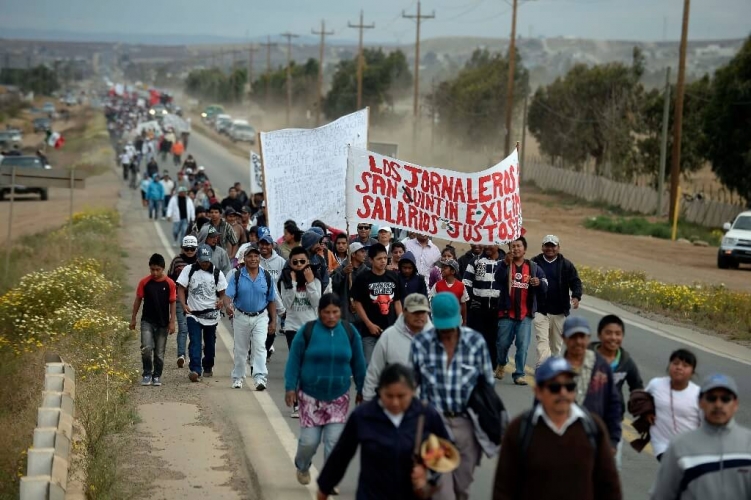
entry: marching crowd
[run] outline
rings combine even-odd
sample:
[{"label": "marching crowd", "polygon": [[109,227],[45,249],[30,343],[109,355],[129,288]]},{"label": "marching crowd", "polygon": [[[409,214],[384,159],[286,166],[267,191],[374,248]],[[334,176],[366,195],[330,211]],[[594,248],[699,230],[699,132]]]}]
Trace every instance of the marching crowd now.
[{"label": "marching crowd", "polygon": [[[560,253],[561,242],[554,234],[543,237],[540,254],[528,258],[528,242],[522,235],[507,247],[474,245],[460,256],[452,245],[441,248],[427,236],[409,233],[399,238],[391,228],[360,222],[353,236],[317,221],[303,231],[294,220],[285,221],[283,235],[272,235],[267,226],[262,193],[249,197],[237,182],[220,202],[203,168],[189,155],[174,181],[153,171],[144,191],[150,217],[170,220],[179,253],[169,261],[156,252],[149,261],[150,272],[137,286],[130,328],[136,329],[139,310],[144,385],[161,386],[167,337],[176,332],[178,365],[193,383],[214,375],[216,328],[224,314],[230,320],[234,341],[231,387],[241,390],[247,381],[257,391],[282,389],[269,386],[267,365],[272,361],[276,337],[284,335],[288,350],[283,389],[291,418],[299,418],[300,430],[295,465],[299,484],[309,485],[312,459],[322,441],[325,463],[317,480],[319,500],[338,493],[337,486],[359,447],[358,499],[467,499],[480,458],[500,455],[492,493],[493,499],[621,499],[622,422],[627,408],[642,438],[630,444],[640,452],[650,441],[660,468],[650,495],[654,499],[751,499],[751,432],[735,423],[739,389],[730,377],[717,373],[695,385],[696,355],[681,348],[667,356],[667,374],[644,385],[636,362],[623,347],[626,328],[619,316],[605,315],[594,330],[584,317],[570,314],[581,302],[583,287],[574,264]],[[503,405],[494,387],[509,374],[514,386],[534,385],[534,406],[508,423]],[[422,443],[434,435],[442,445],[439,461]],[[534,337],[536,369],[527,369],[527,354]],[[356,408],[350,412],[352,383]],[[511,344],[517,349],[511,362]]]}]

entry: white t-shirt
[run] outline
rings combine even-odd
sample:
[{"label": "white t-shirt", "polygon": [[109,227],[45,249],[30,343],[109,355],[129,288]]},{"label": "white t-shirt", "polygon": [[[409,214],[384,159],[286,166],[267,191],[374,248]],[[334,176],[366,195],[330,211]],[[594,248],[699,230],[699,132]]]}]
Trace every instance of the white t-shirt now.
[{"label": "white t-shirt", "polygon": [[174,181],[170,180],[161,180],[160,183],[162,184],[164,191],[165,196],[171,196],[175,186]]},{"label": "white t-shirt", "polygon": [[[672,439],[679,434],[696,429],[700,426],[702,417],[698,402],[700,387],[692,382],[682,391],[672,390],[670,386],[670,378],[666,376],[652,379],[645,389],[654,398],[656,413],[655,424],[650,428],[651,443],[656,457],[666,451]],[[672,396],[672,408],[671,405],[671,394]]]},{"label": "white t-shirt", "polygon": [[[177,280],[177,284],[187,288],[187,304],[191,311],[201,311],[216,308],[217,295],[217,291],[224,291],[227,287],[227,281],[222,271],[219,271],[218,283],[215,286],[213,272],[207,272],[200,269],[196,270],[188,283],[188,279],[192,265],[187,265],[182,271]],[[216,325],[219,321],[220,313],[217,308],[215,311],[202,314],[200,317],[189,314],[200,323],[207,326]]]}]

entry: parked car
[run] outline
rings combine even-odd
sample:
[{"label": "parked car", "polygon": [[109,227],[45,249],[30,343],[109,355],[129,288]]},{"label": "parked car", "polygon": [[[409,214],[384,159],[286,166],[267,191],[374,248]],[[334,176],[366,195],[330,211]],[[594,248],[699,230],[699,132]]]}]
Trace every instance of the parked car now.
[{"label": "parked car", "polygon": [[212,122],[215,117],[220,114],[223,114],[225,111],[223,107],[219,105],[208,105],[201,114],[203,120],[208,123]]},{"label": "parked car", "polygon": [[19,134],[11,131],[0,131],[0,148],[4,149],[9,148],[16,144],[20,146],[21,139],[19,136]]},{"label": "parked car", "polygon": [[53,114],[57,111],[56,110],[54,103],[50,102],[45,102],[42,108],[42,110],[46,113],[51,114],[49,113]]},{"label": "parked car", "polygon": [[[4,167],[9,166],[15,166],[19,168],[44,169],[50,169],[51,167],[45,164],[36,156],[5,156],[0,161],[0,166]],[[45,187],[37,187],[29,185],[23,185],[16,183],[14,188],[15,194],[21,195],[30,194],[39,194],[40,200],[45,201],[48,199],[48,189]],[[6,196],[10,194],[11,189],[11,185],[8,177],[0,177],[0,200],[4,200]]]},{"label": "parked car", "polygon": [[51,129],[52,124],[50,119],[45,117],[40,117],[33,120],[33,129],[35,133],[40,132],[44,132]]},{"label": "parked car", "polygon": [[20,143],[23,139],[23,133],[20,129],[7,126],[6,125],[6,129],[2,131],[9,137],[10,141]]},{"label": "parked car", "polygon": [[723,226],[725,234],[721,241],[717,263],[719,269],[737,269],[741,263],[751,264],[751,211],[745,211],[738,215],[733,223],[726,222]]},{"label": "parked car", "polygon": [[239,141],[244,142],[248,142],[251,144],[255,144],[256,138],[256,133],[255,129],[243,120],[244,123],[239,123],[238,119],[230,128],[228,134],[233,142]]},{"label": "parked car", "polygon": [[215,130],[219,133],[225,133],[232,124],[232,116],[225,114],[217,115],[214,124]]}]

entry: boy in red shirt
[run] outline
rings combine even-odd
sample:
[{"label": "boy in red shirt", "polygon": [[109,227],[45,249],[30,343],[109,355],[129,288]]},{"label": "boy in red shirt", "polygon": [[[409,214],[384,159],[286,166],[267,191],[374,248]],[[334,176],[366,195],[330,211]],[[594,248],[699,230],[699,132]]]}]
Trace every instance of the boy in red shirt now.
[{"label": "boy in red shirt", "polygon": [[176,284],[165,273],[165,258],[159,254],[153,254],[149,261],[150,274],[139,282],[132,310],[130,329],[135,331],[137,314],[143,302],[143,311],[141,319],[141,347],[143,370],[142,386],[161,386],[161,376],[163,368],[167,337],[175,333],[176,303]]},{"label": "boy in red shirt", "polygon": [[462,326],[466,326],[467,312],[467,303],[469,300],[469,296],[462,281],[456,278],[459,271],[459,265],[457,261],[453,259],[444,259],[439,262],[442,279],[437,282],[430,291],[429,295],[430,299],[438,293],[447,292],[454,294],[457,298],[460,304],[460,308],[462,320]]}]

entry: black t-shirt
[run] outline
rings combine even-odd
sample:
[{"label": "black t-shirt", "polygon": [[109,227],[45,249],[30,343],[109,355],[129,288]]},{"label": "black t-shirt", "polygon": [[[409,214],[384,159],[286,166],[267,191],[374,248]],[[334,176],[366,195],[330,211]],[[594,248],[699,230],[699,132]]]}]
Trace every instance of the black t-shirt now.
[{"label": "black t-shirt", "polygon": [[165,276],[162,280],[156,281],[151,276],[147,276],[140,281],[137,290],[137,296],[143,299],[143,303],[142,320],[160,327],[167,327],[169,324],[169,316],[170,303],[175,302],[176,298],[176,286],[173,280]]},{"label": "black t-shirt", "polygon": [[[395,303],[401,300],[401,292],[397,275],[392,271],[387,270],[383,275],[377,275],[370,269],[363,272],[357,276],[352,286],[351,295],[353,299],[361,303],[369,320],[384,330],[394,324],[397,318],[397,314],[395,310]],[[370,336],[366,328],[361,334],[365,336]]]}]

